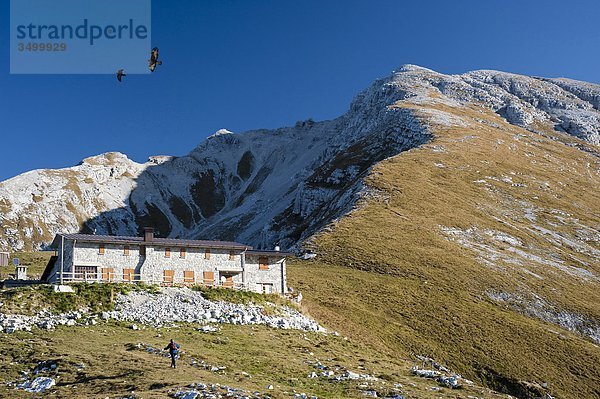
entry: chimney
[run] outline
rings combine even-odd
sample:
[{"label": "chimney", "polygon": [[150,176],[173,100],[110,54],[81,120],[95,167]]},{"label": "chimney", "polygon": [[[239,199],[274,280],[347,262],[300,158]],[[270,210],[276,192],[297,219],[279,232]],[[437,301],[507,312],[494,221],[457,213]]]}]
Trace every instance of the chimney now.
[{"label": "chimney", "polygon": [[154,229],[150,227],[145,227],[144,230],[144,241],[147,242],[152,242],[154,238]]},{"label": "chimney", "polygon": [[280,246],[278,245],[276,245],[274,250],[276,251],[280,251]]}]

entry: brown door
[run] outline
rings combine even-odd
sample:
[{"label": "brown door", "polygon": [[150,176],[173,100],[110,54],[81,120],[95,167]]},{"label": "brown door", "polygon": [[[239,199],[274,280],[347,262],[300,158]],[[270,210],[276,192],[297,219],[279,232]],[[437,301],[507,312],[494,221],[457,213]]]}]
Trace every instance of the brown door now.
[{"label": "brown door", "polygon": [[210,271],[204,271],[203,274],[203,281],[205,285],[213,285],[214,283],[214,276],[215,276],[214,272]]},{"label": "brown door", "polygon": [[174,279],[174,270],[164,270],[163,275],[163,284],[166,285],[173,285]]},{"label": "brown door", "polygon": [[194,284],[195,282],[195,275],[194,271],[184,271],[184,283],[187,284]]},{"label": "brown door", "polygon": [[105,281],[109,282],[114,281],[114,268],[103,268],[101,269],[102,275],[102,280]]},{"label": "brown door", "polygon": [[226,288],[233,288],[233,277],[231,276],[225,276],[226,279],[225,280],[223,283],[223,287]]},{"label": "brown door", "polygon": [[123,281],[129,282],[134,280],[134,276],[135,270],[133,269],[123,269]]}]

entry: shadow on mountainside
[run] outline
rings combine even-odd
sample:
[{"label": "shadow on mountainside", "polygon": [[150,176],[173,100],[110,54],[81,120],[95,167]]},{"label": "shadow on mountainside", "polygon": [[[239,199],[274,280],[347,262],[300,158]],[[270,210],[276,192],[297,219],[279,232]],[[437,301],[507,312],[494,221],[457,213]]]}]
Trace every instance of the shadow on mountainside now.
[{"label": "shadow on mountainside", "polygon": [[310,121],[300,123],[294,128],[254,132],[241,135],[225,134],[210,137],[205,143],[186,156],[169,158],[148,167],[135,179],[135,187],[129,195],[125,206],[104,212],[84,222],[80,232],[115,235],[138,235],[145,226],[155,227],[158,236],[174,238],[234,240],[260,248],[269,248],[277,243],[284,249],[292,248],[353,208],[364,187],[363,181],[374,164],[431,140],[427,130],[418,124],[409,110],[394,110],[373,128],[347,138],[337,131],[345,129],[338,120],[317,123]]}]

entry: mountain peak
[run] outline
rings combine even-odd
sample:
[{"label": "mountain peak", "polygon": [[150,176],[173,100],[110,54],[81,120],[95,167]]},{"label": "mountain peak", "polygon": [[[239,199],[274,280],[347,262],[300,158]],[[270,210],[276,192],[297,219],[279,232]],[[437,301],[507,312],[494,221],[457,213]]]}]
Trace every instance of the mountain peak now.
[{"label": "mountain peak", "polygon": [[125,162],[133,162],[124,154],[120,152],[107,152],[97,155],[88,157],[82,160],[79,164],[85,164],[93,166],[98,166],[100,165],[105,166]]},{"label": "mountain peak", "polygon": [[217,130],[216,132],[208,137],[209,139],[212,138],[225,135],[229,135],[234,134],[234,133],[224,128]]}]

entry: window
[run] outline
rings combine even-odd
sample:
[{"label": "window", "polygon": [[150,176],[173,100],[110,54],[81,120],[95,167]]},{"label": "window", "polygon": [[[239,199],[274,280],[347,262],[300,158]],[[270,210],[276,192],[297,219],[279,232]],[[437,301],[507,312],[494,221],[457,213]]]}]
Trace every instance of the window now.
[{"label": "window", "polygon": [[139,248],[139,255],[142,256],[146,256],[146,247],[145,245],[141,245]]},{"label": "window", "polygon": [[185,271],[184,272],[184,283],[189,284],[194,284],[195,282],[195,275],[194,271],[191,271],[187,270]]},{"label": "window", "polygon": [[104,255],[105,253],[105,244],[99,244],[99,249],[98,254],[100,255]]},{"label": "window", "polygon": [[273,293],[273,284],[269,283],[263,283],[261,284],[259,283],[260,288],[262,293],[265,294],[269,294]]},{"label": "window", "polygon": [[130,268],[125,268],[127,269],[123,269],[123,281],[133,281],[134,279],[135,270]]},{"label": "window", "polygon": [[235,260],[235,251],[230,251],[229,254],[229,260]]},{"label": "window", "polygon": [[105,281],[109,282],[114,280],[114,268],[103,268],[101,269],[102,275],[102,280]]},{"label": "window", "polygon": [[166,258],[170,258],[171,256],[171,248],[167,247],[166,249],[165,247],[165,256]]},{"label": "window", "polygon": [[130,252],[130,248],[127,244],[126,246],[125,244],[124,249],[123,255],[125,256],[129,256]]},{"label": "window", "polygon": [[269,264],[268,257],[259,257],[259,270],[269,270]]},{"label": "window", "polygon": [[78,279],[86,281],[89,280],[96,280],[97,278],[97,267],[95,266],[77,266],[77,264],[74,268],[75,276],[74,274],[75,279]]},{"label": "window", "polygon": [[180,251],[180,258],[184,258],[185,260],[186,256],[186,248],[181,248]]},{"label": "window", "polygon": [[210,271],[204,271],[203,274],[203,281],[205,285],[213,285],[215,276],[214,272]]},{"label": "window", "polygon": [[163,284],[166,285],[173,285],[174,279],[174,270],[164,270],[163,275]]},{"label": "window", "polygon": [[211,252],[210,248],[206,248],[205,251],[205,259],[208,260],[209,260],[211,256]]}]

